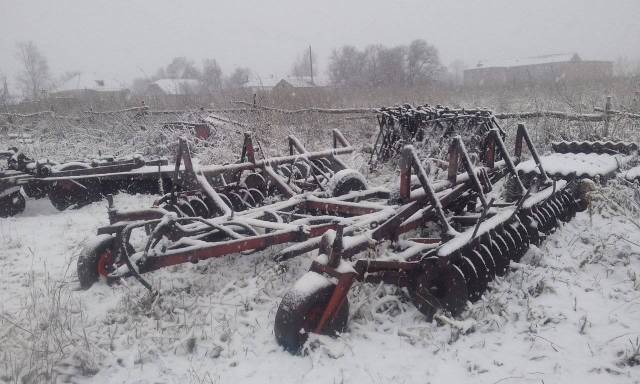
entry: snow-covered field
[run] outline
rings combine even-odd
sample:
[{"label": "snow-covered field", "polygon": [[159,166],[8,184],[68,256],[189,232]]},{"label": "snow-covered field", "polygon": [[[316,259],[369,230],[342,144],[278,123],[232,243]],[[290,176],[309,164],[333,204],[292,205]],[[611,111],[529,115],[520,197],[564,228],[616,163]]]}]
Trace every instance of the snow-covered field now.
[{"label": "snow-covered field", "polygon": [[[481,301],[472,304],[460,319],[427,323],[401,290],[388,286],[357,285],[350,295],[351,309],[348,331],[336,339],[312,336],[305,356],[294,356],[280,349],[273,336],[273,320],[282,295],[309,266],[311,254],[280,265],[270,259],[273,250],[250,255],[234,255],[211,261],[168,268],[148,275],[152,284],[161,291],[160,300],[151,301],[146,290],[133,279],[113,288],[101,283],[86,291],[79,290],[74,266],[83,242],[92,237],[98,227],[107,223],[105,202],[59,213],[45,200],[28,200],[26,212],[16,217],[0,219],[0,382],[31,382],[238,383],[364,383],[463,383],[629,383],[640,382],[640,229],[634,209],[621,208],[616,197],[628,197],[633,208],[632,193],[624,195],[617,185],[596,192],[590,211],[584,212],[547,239],[540,248],[532,247],[520,263],[512,264],[512,273],[494,282]],[[149,206],[154,197],[118,195],[116,206]]]}]

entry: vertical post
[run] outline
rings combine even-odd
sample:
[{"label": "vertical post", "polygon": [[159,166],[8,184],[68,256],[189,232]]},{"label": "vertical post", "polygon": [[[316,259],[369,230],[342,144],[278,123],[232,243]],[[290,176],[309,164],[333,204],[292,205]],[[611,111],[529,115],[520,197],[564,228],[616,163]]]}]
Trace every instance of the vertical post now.
[{"label": "vertical post", "polygon": [[309,55],[310,69],[310,73],[311,83],[314,84],[313,75],[313,64],[312,55],[311,46],[309,46]]},{"label": "vertical post", "polygon": [[404,203],[409,202],[410,198],[411,186],[411,179],[412,163],[413,159],[411,155],[411,149],[407,147],[403,148],[400,160],[400,201]]},{"label": "vertical post", "polygon": [[[520,147],[520,150],[516,149],[516,152],[521,155],[522,140],[523,138],[528,148],[530,153],[534,160],[540,172],[543,183],[550,182],[547,174],[543,167],[541,160],[535,147],[532,142],[524,124],[520,123],[518,126],[516,148]],[[522,157],[518,157],[520,161]]]},{"label": "vertical post", "polygon": [[485,148],[486,152],[484,154],[484,164],[488,169],[493,169],[495,165],[495,154],[496,146],[494,137],[497,133],[499,135],[495,129],[491,129],[488,134],[485,143]]},{"label": "vertical post", "polygon": [[447,179],[451,185],[455,185],[457,180],[458,162],[459,156],[458,151],[459,147],[455,145],[454,141],[452,141],[449,146],[448,153],[448,174]]},{"label": "vertical post", "polygon": [[611,109],[611,96],[607,96],[605,105],[604,110],[604,131],[603,135],[605,138],[609,136],[609,113]]},{"label": "vertical post", "polygon": [[241,162],[245,162],[245,158],[250,162],[255,163],[255,152],[252,141],[252,137],[250,132],[245,132],[244,135],[244,140],[241,157]]}]

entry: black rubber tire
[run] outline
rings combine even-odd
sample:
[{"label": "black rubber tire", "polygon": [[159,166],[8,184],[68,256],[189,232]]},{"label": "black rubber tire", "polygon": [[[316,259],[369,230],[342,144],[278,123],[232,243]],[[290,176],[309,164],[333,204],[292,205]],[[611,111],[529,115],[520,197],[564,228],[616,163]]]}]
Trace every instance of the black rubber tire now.
[{"label": "black rubber tire", "polygon": [[19,190],[11,194],[0,199],[0,217],[11,217],[23,212],[26,206],[26,201],[20,190]]},{"label": "black rubber tire", "polygon": [[[299,353],[307,340],[309,332],[315,329],[335,289],[334,283],[319,288],[302,296],[297,292],[293,290],[286,293],[279,306],[275,318],[274,331],[277,342],[286,350],[294,354]],[[345,299],[335,316],[325,327],[323,334],[333,336],[346,329],[349,312],[349,306],[348,299]]]},{"label": "black rubber tire", "polygon": [[91,240],[83,249],[78,258],[77,265],[77,273],[81,288],[85,290],[89,288],[100,279],[99,268],[98,266],[101,258],[106,251],[113,248],[115,238],[108,234],[102,234]]},{"label": "black rubber tire", "polygon": [[367,189],[367,186],[363,176],[357,171],[350,169],[345,169],[336,173],[329,182],[328,187],[328,193],[333,197],[341,196],[354,191],[358,191]]}]

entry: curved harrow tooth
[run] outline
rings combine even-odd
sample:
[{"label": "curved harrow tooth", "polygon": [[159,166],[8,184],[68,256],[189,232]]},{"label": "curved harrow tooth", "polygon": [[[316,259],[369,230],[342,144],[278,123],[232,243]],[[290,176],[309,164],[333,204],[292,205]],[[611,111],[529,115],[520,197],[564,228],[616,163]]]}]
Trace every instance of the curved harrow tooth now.
[{"label": "curved harrow tooth", "polygon": [[233,207],[233,205],[230,199],[227,195],[223,193],[219,193],[219,195],[221,199],[228,207]]},{"label": "curved harrow tooth", "polygon": [[204,201],[197,197],[190,197],[189,202],[195,214],[195,216],[201,216],[199,217],[208,218],[212,216],[208,207],[205,203]]},{"label": "curved harrow tooth", "polygon": [[264,201],[265,197],[263,193],[258,189],[254,188],[249,188],[247,191],[251,194],[252,198],[256,203],[256,205],[260,205]]},{"label": "curved harrow tooth", "polygon": [[179,200],[177,204],[180,211],[184,216],[189,217],[195,217],[196,215],[194,208],[193,208],[187,200]]},{"label": "curved harrow tooth", "polygon": [[253,195],[248,191],[250,190],[242,188],[239,192],[242,196],[243,201],[248,207],[252,208],[257,206],[257,202],[254,200]]}]

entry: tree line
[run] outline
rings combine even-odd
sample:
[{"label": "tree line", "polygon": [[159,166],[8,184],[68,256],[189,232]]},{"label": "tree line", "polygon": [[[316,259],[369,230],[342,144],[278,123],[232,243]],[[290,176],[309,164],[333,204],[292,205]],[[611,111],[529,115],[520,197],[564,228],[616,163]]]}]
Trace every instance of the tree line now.
[{"label": "tree line", "polygon": [[[334,49],[329,56],[325,71],[331,85],[355,88],[398,87],[411,87],[422,86],[444,81],[455,84],[461,83],[461,75],[465,65],[459,59],[453,62],[446,68],[441,62],[437,48],[422,39],[415,39],[407,45],[387,46],[380,44],[373,44],[360,49],[350,44]],[[193,89],[188,93],[212,94],[224,88],[241,88],[249,83],[252,77],[252,71],[247,67],[237,67],[226,76],[215,58],[204,59],[199,66],[188,57],[175,57],[169,64],[158,69],[153,75],[133,80],[131,90],[137,94],[144,94],[153,82],[160,79],[198,79],[198,89]],[[56,78],[50,73],[47,59],[34,42],[19,42],[16,47],[16,57],[22,66],[15,79],[23,96],[28,99],[38,99],[48,90],[54,90],[59,85],[75,76],[79,72],[68,72]],[[309,47],[294,59],[288,75],[305,79],[319,74],[316,56]],[[640,75],[640,62],[618,57],[614,65],[615,75],[624,77]],[[11,98],[6,76],[0,75],[0,104],[7,103]]]},{"label": "tree line", "polygon": [[191,79],[198,80],[200,84],[199,89],[192,89],[190,93],[195,93],[212,94],[224,88],[241,88],[250,81],[251,71],[248,67],[238,67],[229,75],[225,76],[220,66],[214,58],[204,59],[200,67],[197,66],[194,61],[184,57],[176,57],[165,67],[160,67],[152,77],[138,78],[133,80],[132,89],[133,93],[143,94],[151,83],[157,80],[166,78],[173,79]]},{"label": "tree line", "polygon": [[338,86],[361,87],[384,87],[403,86],[410,87],[432,83],[442,78],[446,71],[439,58],[438,50],[432,45],[421,39],[413,40],[409,45],[402,45],[390,47],[378,44],[368,46],[361,50],[353,46],[348,45],[334,50],[329,58],[328,73],[331,83]]}]

